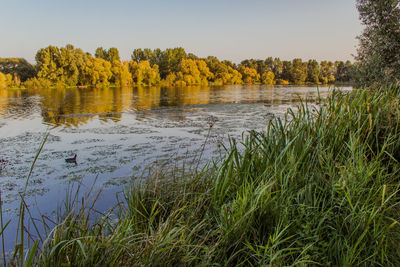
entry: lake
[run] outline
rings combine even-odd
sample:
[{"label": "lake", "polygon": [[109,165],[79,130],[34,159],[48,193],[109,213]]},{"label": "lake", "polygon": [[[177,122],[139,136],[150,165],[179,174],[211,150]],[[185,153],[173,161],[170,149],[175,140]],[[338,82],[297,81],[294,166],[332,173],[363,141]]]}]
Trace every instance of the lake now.
[{"label": "lake", "polygon": [[[93,184],[96,190],[103,189],[102,196],[99,202],[100,209],[110,208],[115,202],[116,196],[130,180],[146,177],[148,165],[163,168],[187,161],[197,164],[199,153],[204,144],[204,152],[201,162],[211,159],[217,159],[224,153],[220,144],[226,144],[228,136],[239,138],[243,132],[254,130],[263,131],[271,118],[282,116],[288,108],[294,107],[299,101],[307,99],[312,102],[320,96],[325,97],[331,93],[328,87],[310,87],[246,85],[242,86],[169,88],[152,87],[146,88],[47,89],[41,90],[0,90],[0,160],[5,161],[1,164],[0,185],[5,221],[16,221],[20,197],[33,161],[44,137],[48,131],[48,138],[36,162],[28,186],[26,201],[34,215],[43,214],[51,215],[66,196],[66,192],[71,185],[81,184],[81,192],[88,191]],[[6,241],[9,247],[14,243],[15,224],[13,222],[6,230]],[[65,159],[73,156],[77,155],[77,165],[66,163]],[[209,119],[216,120],[209,134]],[[349,86],[341,90],[352,90]]]}]

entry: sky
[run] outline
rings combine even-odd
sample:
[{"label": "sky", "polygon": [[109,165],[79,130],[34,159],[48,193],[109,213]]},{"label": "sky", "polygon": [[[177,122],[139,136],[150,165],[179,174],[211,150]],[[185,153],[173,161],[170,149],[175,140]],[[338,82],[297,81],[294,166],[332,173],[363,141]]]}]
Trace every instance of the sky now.
[{"label": "sky", "polygon": [[93,54],[97,47],[117,47],[123,60],[128,60],[135,48],[162,48],[183,47],[187,51],[201,57],[213,56],[238,63],[247,58],[264,59],[271,56],[287,60],[295,58],[325,60],[352,60],[358,44],[356,38],[362,30],[354,0],[134,0],[116,0],[112,1],[98,0],[0,0],[1,15],[0,20],[0,57],[22,57],[33,63],[36,51],[49,45],[63,46],[71,44]]}]

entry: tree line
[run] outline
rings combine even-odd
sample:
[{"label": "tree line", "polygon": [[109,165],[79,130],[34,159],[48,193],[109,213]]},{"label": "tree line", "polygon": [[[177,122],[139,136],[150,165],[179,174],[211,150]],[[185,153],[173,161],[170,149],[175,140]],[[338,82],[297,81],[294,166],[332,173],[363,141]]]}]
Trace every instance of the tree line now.
[{"label": "tree line", "polygon": [[336,82],[347,83],[351,82],[355,66],[349,61],[326,61],[318,62],[314,60],[304,61],[300,59],[295,59],[288,61],[270,57],[264,60],[248,59],[237,65],[227,60],[221,61],[215,57],[200,58],[191,53],[187,53],[183,48],[153,49],[134,49],[130,61],[121,61],[118,48],[105,49],[101,47],[97,48],[93,55],[71,45],[67,45],[63,47],[49,46],[39,50],[36,55],[36,65],[31,65],[25,59],[11,58],[0,58],[0,87],[13,86],[18,87],[22,86],[27,88],[90,86],[108,86],[112,84],[119,86],[130,86],[134,85],[145,86],[159,85],[172,86],[206,85],[253,84],[282,85],[293,84],[297,85],[312,84],[331,84]]}]

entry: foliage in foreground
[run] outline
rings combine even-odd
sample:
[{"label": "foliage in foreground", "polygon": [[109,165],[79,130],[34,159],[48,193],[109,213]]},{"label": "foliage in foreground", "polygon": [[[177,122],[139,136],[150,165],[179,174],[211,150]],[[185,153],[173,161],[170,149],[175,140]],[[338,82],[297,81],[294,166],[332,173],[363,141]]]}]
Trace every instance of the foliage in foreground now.
[{"label": "foliage in foreground", "polygon": [[338,92],[315,108],[309,108],[307,104],[301,105],[296,112],[289,110],[284,120],[276,119],[269,124],[266,133],[251,132],[241,145],[232,140],[225,159],[198,172],[158,172],[144,183],[133,183],[126,191],[126,204],[122,206],[115,219],[109,214],[89,225],[87,210],[75,206],[58,224],[41,247],[40,253],[27,252],[25,257],[42,266],[150,266],[202,265],[207,266],[244,265],[249,266],[327,265],[400,266],[399,200],[400,120],[400,89],[376,91],[357,90],[347,94]]}]

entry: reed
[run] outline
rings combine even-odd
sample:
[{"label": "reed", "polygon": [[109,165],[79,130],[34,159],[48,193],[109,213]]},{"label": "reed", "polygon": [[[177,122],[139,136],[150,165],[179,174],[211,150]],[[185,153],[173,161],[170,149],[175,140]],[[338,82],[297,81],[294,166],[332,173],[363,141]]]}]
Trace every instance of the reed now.
[{"label": "reed", "polygon": [[313,265],[366,266],[400,266],[399,192],[400,186],[400,88],[392,87],[378,90],[361,89],[346,93],[338,91],[318,104],[301,103],[296,110],[288,110],[284,118],[271,120],[265,132],[251,132],[239,141],[231,139],[224,159],[218,162],[211,162],[199,171],[157,170],[157,174],[140,183],[132,182],[125,192],[125,204],[89,223],[90,203],[72,204],[67,215],[60,216],[56,226],[49,234],[39,249],[33,248],[27,252],[33,265],[48,266],[166,266],[187,265],[218,266],[222,265],[269,266]]}]

